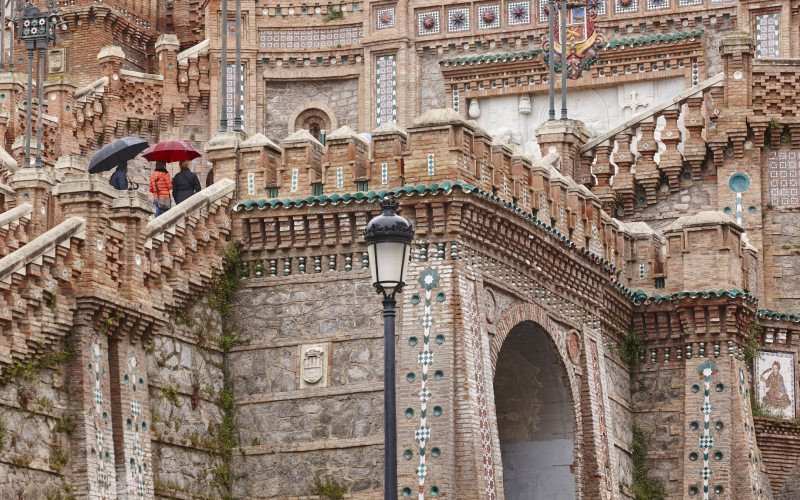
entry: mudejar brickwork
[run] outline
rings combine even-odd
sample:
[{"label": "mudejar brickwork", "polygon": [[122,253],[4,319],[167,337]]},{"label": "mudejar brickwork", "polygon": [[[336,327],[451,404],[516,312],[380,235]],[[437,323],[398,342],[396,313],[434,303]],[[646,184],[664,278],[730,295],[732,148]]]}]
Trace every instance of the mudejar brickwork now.
[{"label": "mudejar brickwork", "polygon": [[[792,499],[800,497],[800,365],[800,120],[800,3],[739,0],[589,0],[570,13],[570,30],[595,33],[592,48],[571,58],[567,120],[548,121],[547,3],[539,0],[297,2],[241,0],[241,23],[230,4],[223,20],[220,0],[59,0],[66,28],[48,50],[43,102],[28,102],[25,50],[6,27],[0,95],[0,498],[324,498],[383,498],[383,344],[380,302],[372,287],[363,229],[386,196],[393,197],[416,230],[406,288],[398,300],[396,381],[399,497],[419,499],[619,499],[623,498]],[[152,164],[132,160],[129,174],[143,189],[117,192],[103,175],[86,173],[90,156],[109,141],[131,134],[151,141],[183,139],[205,154],[193,164],[205,189],[156,218],[144,189]],[[24,165],[24,126],[27,106],[43,114],[42,168]],[[241,41],[242,103],[236,103],[235,39]],[[237,106],[243,111],[243,131],[232,130]],[[221,63],[221,37],[227,37],[227,68]],[[230,127],[219,130],[224,106]]]}]

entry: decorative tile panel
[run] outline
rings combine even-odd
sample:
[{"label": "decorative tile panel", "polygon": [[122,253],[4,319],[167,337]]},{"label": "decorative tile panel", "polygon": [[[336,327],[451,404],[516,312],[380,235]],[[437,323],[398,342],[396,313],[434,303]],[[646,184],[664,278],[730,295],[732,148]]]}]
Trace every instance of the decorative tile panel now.
[{"label": "decorative tile panel", "polygon": [[530,21],[530,1],[524,1],[522,2],[512,2],[508,4],[508,23],[511,25],[517,25],[528,24]]},{"label": "decorative tile panel", "polygon": [[438,34],[440,31],[439,11],[422,12],[418,14],[418,34],[423,35]]},{"label": "decorative tile panel", "polygon": [[489,417],[491,403],[486,388],[486,373],[483,353],[488,351],[485,342],[488,336],[483,334],[481,326],[482,320],[479,312],[476,285],[472,282],[467,281],[461,288],[464,295],[462,304],[467,304],[463,319],[465,334],[465,340],[471,351],[475,354],[473,358],[473,370],[477,393],[477,406],[479,421],[483,469],[485,500],[496,500],[496,495],[493,442]]},{"label": "decorative tile panel", "polygon": [[427,157],[427,171],[429,176],[433,176],[435,173],[435,167],[434,154],[428,154]]},{"label": "decorative tile panel", "polygon": [[389,180],[389,172],[388,165],[386,162],[382,162],[384,163],[381,163],[381,184],[383,185],[387,185]]},{"label": "decorative tile panel", "polygon": [[499,5],[487,5],[478,7],[478,29],[490,29],[500,27],[500,9]]},{"label": "decorative tile panel", "polygon": [[703,0],[679,0],[679,6],[690,6],[703,4],[702,3]]},{"label": "decorative tile panel", "polygon": [[793,206],[800,205],[800,152],[796,151],[779,151],[775,152],[769,152],[767,160],[767,170],[769,182],[769,195],[770,203],[774,206]]},{"label": "decorative tile panel", "polygon": [[247,177],[247,183],[248,195],[254,195],[255,193],[255,174],[252,172],[248,172]]},{"label": "decorative tile panel", "polygon": [[713,472],[710,466],[710,451],[713,447],[713,439],[710,422],[713,409],[711,402],[711,383],[712,379],[717,373],[714,361],[708,361],[701,364],[698,368],[698,372],[700,379],[703,384],[703,403],[701,410],[703,417],[703,433],[699,440],[699,447],[703,455],[703,466],[699,473],[703,487],[703,499],[708,500],[710,489],[710,479]]},{"label": "decorative tile panel", "polygon": [[457,87],[453,87],[452,90],[452,106],[454,111],[458,112],[459,110],[459,101],[460,95],[459,90]]},{"label": "decorative tile panel", "polygon": [[396,59],[396,55],[385,55],[378,58],[376,62],[376,122],[379,127],[382,123],[394,122],[397,120],[397,98]]},{"label": "decorative tile panel", "polygon": [[756,57],[763,59],[774,59],[779,57],[779,14],[775,13],[756,16]]},{"label": "decorative tile panel", "polygon": [[648,10],[654,10],[665,9],[670,7],[670,0],[647,0],[646,6]]},{"label": "decorative tile panel", "polygon": [[455,32],[468,31],[470,28],[470,17],[468,8],[460,8],[456,9],[452,9],[448,10],[448,32]]},{"label": "decorative tile panel", "polygon": [[[228,64],[226,74],[226,107],[228,130],[234,130],[235,110],[236,76],[235,63],[231,64]],[[241,94],[240,105],[242,116],[242,121],[244,124],[244,92],[245,66],[241,65],[241,77],[240,84]]]},{"label": "decorative tile panel", "polygon": [[376,10],[376,30],[391,28],[395,26],[395,7],[388,7]]},{"label": "decorative tile panel", "polygon": [[342,168],[341,166],[336,168],[336,184],[337,188],[343,188],[344,181],[343,166]]},{"label": "decorative tile panel", "polygon": [[291,176],[290,191],[295,193],[298,189],[299,183],[299,173],[297,168],[293,168],[291,171]]},{"label": "decorative tile panel", "polygon": [[[296,29],[259,29],[259,49],[312,49],[330,47],[356,45],[361,43],[363,32],[362,26],[351,26],[353,27]],[[378,29],[386,28],[394,26],[394,16],[391,16],[391,26],[378,26]]]},{"label": "decorative tile panel", "polygon": [[547,23],[548,21],[548,17],[546,13],[546,8],[549,2],[549,0],[539,0],[539,7],[538,11],[539,17],[539,22],[543,23]]},{"label": "decorative tile panel", "polygon": [[796,415],[795,368],[795,355],[791,352],[786,352],[759,350],[754,365],[754,384],[756,400],[762,408],[764,408],[776,415],[780,418],[794,420]]},{"label": "decorative tile panel", "polygon": [[615,7],[616,13],[629,13],[638,11],[638,0],[615,0],[616,9]]}]

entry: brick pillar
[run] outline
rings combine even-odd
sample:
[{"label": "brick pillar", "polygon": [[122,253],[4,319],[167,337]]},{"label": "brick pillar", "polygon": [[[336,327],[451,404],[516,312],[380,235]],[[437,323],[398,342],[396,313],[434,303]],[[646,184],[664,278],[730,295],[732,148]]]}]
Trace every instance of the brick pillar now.
[{"label": "brick pillar", "polygon": [[[212,169],[215,183],[223,179],[228,179],[237,181],[237,173],[239,165],[238,145],[244,139],[243,134],[231,131],[217,132],[205,145],[206,159],[212,163]],[[241,186],[237,185],[234,198],[238,198],[238,194]]]},{"label": "brick pillar", "polygon": [[55,211],[53,206],[52,191],[56,183],[56,175],[54,169],[50,167],[42,168],[18,168],[11,178],[10,185],[15,190],[16,198],[16,205],[27,203],[33,206],[32,218],[27,230],[31,239],[43,233],[54,225],[53,217]]},{"label": "brick pillar", "polygon": [[560,174],[572,177],[577,183],[591,185],[591,177],[588,172],[581,172],[580,164],[580,147],[587,142],[590,135],[584,124],[577,120],[557,120],[544,122],[536,131],[536,136],[543,156],[553,153],[557,154],[561,159]]},{"label": "brick pillar", "polygon": [[111,391],[107,336],[95,325],[93,308],[85,307],[75,312],[75,320],[74,337],[76,352],[69,365],[69,387],[73,388],[69,404],[70,420],[76,424],[76,429],[71,438],[73,470],[72,478],[76,496],[83,498],[107,499],[116,497],[117,488],[114,467],[114,451],[112,427]]},{"label": "brick pillar", "polygon": [[109,365],[112,394],[111,402],[114,440],[114,448],[117,482],[117,491],[120,498],[152,498],[154,489],[152,468],[150,407],[147,378],[146,357],[143,345],[134,339],[124,335],[111,338],[109,344]]}]

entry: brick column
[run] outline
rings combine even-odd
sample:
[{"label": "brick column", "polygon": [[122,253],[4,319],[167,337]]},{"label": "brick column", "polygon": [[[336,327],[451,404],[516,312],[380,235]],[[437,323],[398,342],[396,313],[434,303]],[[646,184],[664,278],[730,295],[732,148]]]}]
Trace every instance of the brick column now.
[{"label": "brick column", "polygon": [[117,489],[114,465],[114,451],[112,427],[111,390],[107,336],[96,327],[94,320],[94,311],[90,308],[82,308],[75,312],[74,340],[76,352],[69,365],[69,387],[73,388],[69,405],[71,421],[75,423],[76,429],[71,438],[73,469],[72,479],[76,495],[81,498],[113,498],[116,494]]},{"label": "brick column", "polygon": [[120,498],[151,498],[154,490],[152,464],[150,431],[151,427],[145,351],[143,345],[134,339],[124,336],[110,339],[109,348],[109,360],[110,382],[113,396],[111,404],[114,438],[114,448],[117,482],[117,492]]},{"label": "brick column", "polygon": [[31,239],[45,232],[53,226],[53,215],[55,211],[51,194],[56,181],[55,169],[48,167],[42,168],[19,168],[11,178],[10,183],[16,194],[16,206],[25,203],[32,205],[33,209],[32,218],[27,230]]},{"label": "brick column", "polygon": [[579,184],[591,184],[590,172],[581,172],[580,153],[580,147],[587,142],[590,135],[584,124],[577,120],[557,120],[544,122],[536,131],[536,136],[543,156],[553,153],[557,154],[561,159],[560,174],[572,177]]}]

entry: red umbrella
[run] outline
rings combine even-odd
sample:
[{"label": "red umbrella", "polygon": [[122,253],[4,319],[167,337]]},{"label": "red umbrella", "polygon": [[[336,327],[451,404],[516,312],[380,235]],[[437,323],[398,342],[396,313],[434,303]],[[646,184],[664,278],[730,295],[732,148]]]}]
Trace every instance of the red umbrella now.
[{"label": "red umbrella", "polygon": [[163,161],[168,163],[186,160],[192,160],[201,156],[201,154],[186,142],[178,140],[171,141],[162,141],[146,149],[141,155],[149,161]]}]

